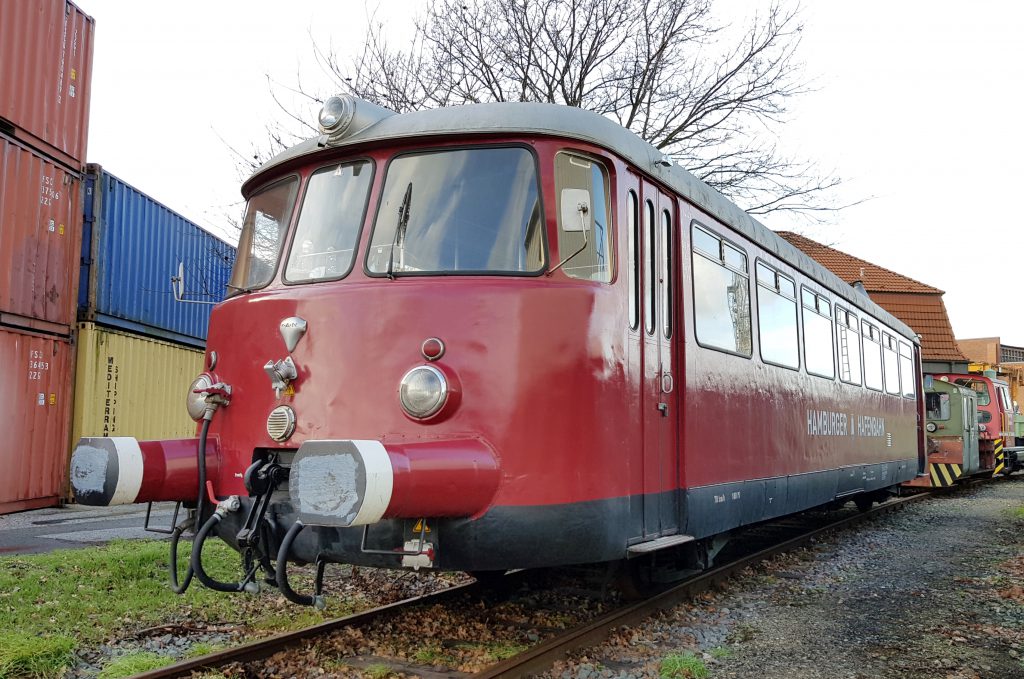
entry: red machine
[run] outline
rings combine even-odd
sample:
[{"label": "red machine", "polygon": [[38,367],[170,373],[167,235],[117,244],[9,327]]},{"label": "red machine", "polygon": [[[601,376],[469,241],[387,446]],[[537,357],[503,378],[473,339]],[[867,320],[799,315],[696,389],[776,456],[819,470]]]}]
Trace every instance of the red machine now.
[{"label": "red machine", "polygon": [[[189,411],[202,425],[196,440],[139,443],[132,439],[83,439],[74,453],[73,478],[79,501],[96,504],[174,500],[195,503],[196,536],[190,565],[204,584],[226,590],[250,589],[261,566],[295,602],[318,603],[323,599],[291,592],[287,579],[288,560],[486,571],[645,557],[710,562],[714,537],[740,526],[839,500],[868,504],[924,469],[918,350],[914,332],[623,128],[589,111],[543,104],[489,104],[398,115],[347,96],[329,99],[320,117],[322,135],[280,154],[244,185],[248,205],[230,297],[212,312],[205,371],[187,394]],[[202,543],[214,533],[243,552],[244,571],[237,583],[217,583],[202,570]]]}]

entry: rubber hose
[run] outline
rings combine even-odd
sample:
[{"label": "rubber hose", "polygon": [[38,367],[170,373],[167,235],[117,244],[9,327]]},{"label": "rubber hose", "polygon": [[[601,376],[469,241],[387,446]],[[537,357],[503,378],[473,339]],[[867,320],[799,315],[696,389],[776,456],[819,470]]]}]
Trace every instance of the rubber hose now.
[{"label": "rubber hose", "polygon": [[203,545],[210,531],[220,522],[221,518],[220,514],[214,513],[203,525],[196,535],[192,548],[190,562],[190,566],[198,580],[207,587],[214,590],[224,592],[240,592],[244,587],[238,582],[231,583],[215,580],[206,573],[202,565],[201,556]]},{"label": "rubber hose", "polygon": [[183,581],[179,585],[177,573],[177,548],[180,537],[184,530],[184,525],[179,525],[174,528],[171,535],[169,567],[170,581],[172,591],[177,594],[183,594],[189,587],[193,578],[194,572],[190,563],[188,567]]},{"label": "rubber hose", "polygon": [[301,521],[297,520],[286,533],[278,551],[276,567],[276,581],[280,593],[292,602],[300,605],[313,606],[317,600],[312,596],[300,595],[292,589],[287,579],[287,558],[293,542],[304,527]]}]

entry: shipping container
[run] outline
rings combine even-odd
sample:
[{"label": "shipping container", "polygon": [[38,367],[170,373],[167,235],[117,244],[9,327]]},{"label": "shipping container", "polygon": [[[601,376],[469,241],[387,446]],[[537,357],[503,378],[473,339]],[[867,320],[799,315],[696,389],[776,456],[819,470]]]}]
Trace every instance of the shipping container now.
[{"label": "shipping container", "polygon": [[72,427],[72,443],[83,437],[131,436],[141,440],[187,438],[195,435],[196,424],[187,414],[185,400],[189,385],[203,369],[204,352],[158,340],[104,328],[91,323],[80,323],[78,331],[74,408]]},{"label": "shipping container", "polygon": [[91,90],[94,20],[73,4],[64,0],[1,0],[0,5],[0,131],[23,141],[80,173],[85,162]]},{"label": "shipping container", "polygon": [[0,392],[0,412],[4,413],[4,441],[0,450],[0,514],[55,505],[61,502],[67,479],[73,358],[69,339],[0,328],[0,364],[3,368]]},{"label": "shipping container", "polygon": [[[198,347],[204,346],[212,302],[223,300],[235,254],[235,248],[96,165],[88,164],[85,179],[85,207],[79,295],[79,319]],[[191,302],[179,301],[172,290],[172,277],[177,277],[180,271],[184,273],[185,298]]]},{"label": "shipping container", "polygon": [[[69,335],[75,322],[82,230],[81,180],[79,176],[15,140],[0,135],[0,324]],[[17,4],[0,0],[0,5]]]}]

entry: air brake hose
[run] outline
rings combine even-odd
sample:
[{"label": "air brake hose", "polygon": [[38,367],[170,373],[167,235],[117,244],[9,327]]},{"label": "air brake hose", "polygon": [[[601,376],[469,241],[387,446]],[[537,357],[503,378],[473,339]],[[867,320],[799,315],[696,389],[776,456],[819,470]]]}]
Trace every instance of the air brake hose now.
[{"label": "air brake hose", "polygon": [[[312,596],[301,595],[294,591],[287,580],[287,561],[293,542],[305,526],[300,520],[296,520],[284,537],[278,551],[276,569],[276,579],[278,588],[281,594],[290,601],[299,605],[312,606],[322,610],[326,605],[324,597],[318,593]],[[317,579],[318,583],[322,580],[323,564],[317,563],[318,573]]]},{"label": "air brake hose", "polygon": [[[196,521],[200,521],[204,509],[206,493],[206,463],[205,456],[207,439],[212,417],[212,411],[208,411],[210,416],[204,416],[203,422],[200,432],[197,454],[197,465],[199,482],[196,511]],[[177,549],[180,538],[188,523],[184,522],[174,528],[171,536],[169,566],[171,589],[177,594],[183,594],[189,587],[193,578],[194,570],[191,564],[191,558],[183,581],[179,584],[177,572]]]},{"label": "air brake hose", "polygon": [[[241,582],[228,583],[216,580],[208,575],[203,568],[201,554],[206,539],[210,532],[220,521],[225,510],[219,506],[197,532],[192,545],[189,569],[202,584],[211,589],[223,592],[233,592],[258,590],[258,585],[252,581],[252,573],[247,574]],[[201,430],[197,454],[199,485],[196,513],[197,521],[201,521],[206,501],[206,449],[209,426],[216,408],[209,406],[204,414],[204,422]]]}]

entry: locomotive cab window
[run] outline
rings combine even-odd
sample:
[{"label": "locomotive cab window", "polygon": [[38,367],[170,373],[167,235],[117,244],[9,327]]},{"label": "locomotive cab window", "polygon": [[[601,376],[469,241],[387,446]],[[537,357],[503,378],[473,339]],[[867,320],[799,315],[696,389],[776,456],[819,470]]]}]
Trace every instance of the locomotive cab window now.
[{"label": "locomotive cab window", "polygon": [[229,285],[229,294],[260,288],[268,284],[274,276],[294,203],[298,180],[295,176],[276,183],[255,193],[248,201],[234,267]]},{"label": "locomotive cab window", "polygon": [[831,306],[826,298],[802,286],[801,295],[803,309],[804,355],[805,365],[808,373],[831,379],[835,377],[835,369]]},{"label": "locomotive cab window", "polygon": [[931,392],[926,394],[926,416],[928,419],[944,421],[949,420],[951,416],[950,399],[949,393]]},{"label": "locomotive cab window", "polygon": [[387,168],[366,265],[370,275],[447,274],[523,274],[540,273],[545,261],[543,217],[535,158],[529,150],[517,147],[496,147],[445,150],[402,155],[394,158]]},{"label": "locomotive cab window", "polygon": [[697,342],[702,346],[717,349],[747,357],[752,356],[752,338],[747,257],[743,251],[694,221],[691,229],[693,248],[692,261],[695,328]]},{"label": "locomotive cab window", "polygon": [[285,282],[300,282],[339,278],[347,274],[354,259],[354,251],[365,212],[372,176],[372,166],[367,160],[328,166],[314,172],[310,178],[302,201],[285,272]]},{"label": "locomotive cab window", "polygon": [[571,153],[561,152],[556,155],[555,167],[556,207],[559,218],[558,245],[563,270],[569,277],[605,282],[610,282],[612,274],[607,172],[601,164],[589,158]]},{"label": "locomotive cab window", "polygon": [[765,362],[793,369],[799,369],[799,346],[797,322],[796,290],[794,281],[759,260],[755,265],[757,285],[758,326],[761,358]]},{"label": "locomotive cab window", "polygon": [[991,405],[991,397],[986,382],[979,380],[962,378],[955,380],[956,384],[969,388],[976,392],[978,397],[978,405],[983,406]]},{"label": "locomotive cab window", "polygon": [[861,346],[858,320],[856,316],[836,305],[836,324],[837,346],[840,379],[844,382],[856,385],[861,385]]}]

